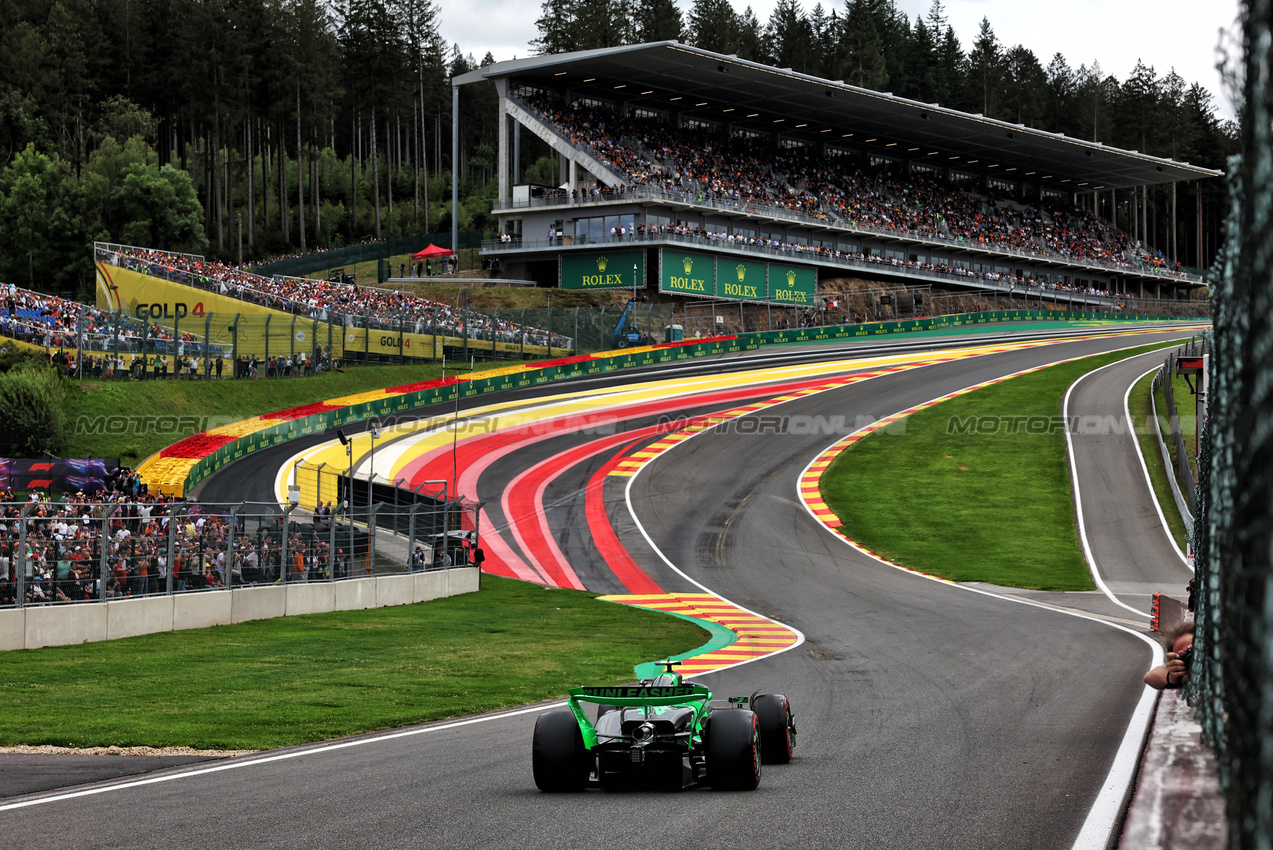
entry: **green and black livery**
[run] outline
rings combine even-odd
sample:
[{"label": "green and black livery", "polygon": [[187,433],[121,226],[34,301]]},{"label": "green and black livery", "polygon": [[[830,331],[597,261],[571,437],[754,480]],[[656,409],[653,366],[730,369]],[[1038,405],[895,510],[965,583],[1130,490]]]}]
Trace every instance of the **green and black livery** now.
[{"label": "green and black livery", "polygon": [[702,684],[684,681],[674,668],[679,662],[661,662],[667,672],[634,685],[581,687],[570,690],[569,709],[541,713],[536,722],[532,747],[534,779],[540,790],[552,792],[580,791],[594,784],[611,791],[631,787],[684,788],[702,783],[715,789],[752,790],[760,783],[762,764],[780,764],[790,762],[797,734],[789,701],[784,695],[757,692],[748,697],[730,698],[725,706],[713,706],[713,692]]}]

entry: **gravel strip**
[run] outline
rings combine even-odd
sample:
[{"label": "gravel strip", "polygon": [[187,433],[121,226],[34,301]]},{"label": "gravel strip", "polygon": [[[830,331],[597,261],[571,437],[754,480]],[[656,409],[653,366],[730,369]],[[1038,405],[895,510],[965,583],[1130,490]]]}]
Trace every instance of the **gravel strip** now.
[{"label": "gravel strip", "polygon": [[54,746],[2,746],[0,753],[33,754],[106,755],[137,756],[183,756],[228,757],[252,754],[259,751],[251,750],[203,750],[186,747],[164,747],[160,748],[143,746],[131,747],[110,746],[106,747],[73,748]]}]

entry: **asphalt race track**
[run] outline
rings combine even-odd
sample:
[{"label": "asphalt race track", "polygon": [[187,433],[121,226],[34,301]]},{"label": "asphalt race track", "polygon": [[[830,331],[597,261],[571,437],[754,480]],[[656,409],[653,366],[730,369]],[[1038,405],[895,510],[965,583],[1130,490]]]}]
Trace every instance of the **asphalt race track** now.
[{"label": "asphalt race track", "polygon": [[[758,791],[552,795],[536,791],[530,773],[530,732],[539,707],[209,763],[0,803],[0,825],[10,846],[29,848],[523,847],[722,846],[877,848],[1071,848],[1107,776],[1144,688],[1140,677],[1152,660],[1149,644],[1119,624],[1143,631],[1152,590],[1179,592],[1189,573],[1163,532],[1128,435],[1075,434],[1074,461],[1089,548],[1110,592],[1051,594],[955,586],[889,567],[861,554],[819,524],[798,499],[796,481],[811,459],[836,437],[705,429],[625,477],[596,475],[626,444],[561,467],[544,485],[540,506],[552,539],[585,587],[608,593],[625,589],[585,528],[588,484],[597,487],[618,537],[652,582],[667,591],[709,590],[800,631],[806,641],[793,650],[701,677],[720,697],[775,690],[791,697],[800,734],[794,761],[766,768]],[[781,413],[879,418],[979,382],[1060,359],[1190,336],[1179,332],[1101,336],[936,363],[851,383],[781,403]],[[594,437],[563,435],[531,443],[487,466],[476,482],[494,532],[514,524],[500,496],[515,476]],[[1121,417],[1126,386],[1162,359],[1160,354],[1105,369],[1075,385],[1071,414]],[[289,444],[229,468],[200,487],[209,502],[261,498],[273,490],[273,469],[297,448]],[[755,357],[735,357],[693,366],[685,375],[757,365]],[[649,412],[626,421],[625,429],[647,428],[657,417]],[[707,409],[691,399],[679,403],[686,417]],[[830,357],[830,346],[784,357]],[[611,382],[641,380],[628,372]]]}]

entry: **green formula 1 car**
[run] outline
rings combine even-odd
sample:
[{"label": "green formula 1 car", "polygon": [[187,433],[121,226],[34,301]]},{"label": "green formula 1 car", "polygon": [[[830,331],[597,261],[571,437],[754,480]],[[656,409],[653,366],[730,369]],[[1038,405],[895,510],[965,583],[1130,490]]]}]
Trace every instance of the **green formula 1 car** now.
[{"label": "green formula 1 car", "polygon": [[[631,787],[678,789],[701,783],[716,789],[752,790],[760,783],[762,764],[789,763],[794,749],[796,730],[790,704],[786,696],[761,692],[728,700],[728,706],[714,707],[712,691],[700,684],[684,681],[674,668],[678,662],[661,662],[668,672],[631,686],[573,688],[569,693],[569,709],[541,713],[535,724],[532,753],[534,779],[539,790],[551,792],[579,791],[594,783],[609,791]],[[589,717],[587,705],[597,705],[595,720]]]}]

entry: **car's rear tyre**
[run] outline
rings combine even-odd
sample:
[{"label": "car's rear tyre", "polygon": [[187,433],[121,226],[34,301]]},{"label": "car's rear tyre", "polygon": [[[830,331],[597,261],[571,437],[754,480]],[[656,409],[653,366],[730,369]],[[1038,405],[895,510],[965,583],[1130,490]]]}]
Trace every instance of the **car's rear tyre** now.
[{"label": "car's rear tyre", "polygon": [[783,694],[760,694],[752,701],[752,709],[756,713],[761,742],[763,762],[767,764],[786,764],[791,760],[794,748],[794,726],[789,701]]},{"label": "car's rear tyre", "polygon": [[532,758],[535,784],[543,792],[570,792],[582,790],[586,785],[590,771],[589,755],[584,745],[578,722],[571,711],[555,711],[542,714],[537,718],[533,735]]},{"label": "car's rear tyre", "polygon": [[756,714],[749,710],[729,709],[713,712],[707,721],[706,738],[706,769],[708,785],[717,790],[754,790],[759,784],[761,773],[761,746]]}]

